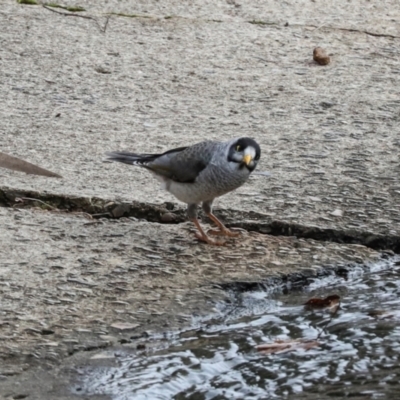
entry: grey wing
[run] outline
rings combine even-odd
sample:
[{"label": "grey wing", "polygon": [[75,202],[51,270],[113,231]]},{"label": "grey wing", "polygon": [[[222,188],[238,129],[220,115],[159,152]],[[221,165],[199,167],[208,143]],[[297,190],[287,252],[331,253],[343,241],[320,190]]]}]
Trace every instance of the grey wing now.
[{"label": "grey wing", "polygon": [[140,154],[125,152],[115,152],[107,153],[109,160],[121,162],[132,165],[137,165],[148,169],[156,174],[175,181],[183,183],[191,183],[195,181],[200,172],[204,170],[210,162],[212,158],[218,142],[202,142],[192,146],[179,148],[170,150],[162,154]]},{"label": "grey wing", "polygon": [[201,172],[208,166],[213,156],[216,144],[216,142],[203,142],[183,149],[172,150],[163,154],[147,165],[149,169],[174,181],[184,183],[193,183]]}]

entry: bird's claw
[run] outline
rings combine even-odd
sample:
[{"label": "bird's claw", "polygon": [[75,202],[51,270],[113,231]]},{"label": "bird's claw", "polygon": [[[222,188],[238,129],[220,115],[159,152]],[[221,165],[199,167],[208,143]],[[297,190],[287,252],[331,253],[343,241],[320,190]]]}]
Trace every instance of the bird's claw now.
[{"label": "bird's claw", "polygon": [[212,238],[206,235],[202,235],[201,233],[197,232],[195,232],[195,235],[197,239],[208,244],[213,245],[219,246],[223,246],[227,243],[224,241],[219,241]]},{"label": "bird's claw", "polygon": [[207,231],[207,234],[215,236],[220,236],[235,237],[239,237],[240,235],[240,233],[224,228],[226,229],[218,229],[214,230],[212,229]]}]

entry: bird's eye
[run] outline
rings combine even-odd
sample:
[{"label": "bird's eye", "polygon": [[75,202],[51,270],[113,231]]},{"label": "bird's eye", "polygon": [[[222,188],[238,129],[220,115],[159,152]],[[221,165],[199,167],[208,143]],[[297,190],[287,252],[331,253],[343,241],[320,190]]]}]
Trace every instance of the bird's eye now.
[{"label": "bird's eye", "polygon": [[242,150],[241,146],[239,145],[236,146],[236,151],[239,152]]},{"label": "bird's eye", "polygon": [[257,162],[260,158],[260,155],[258,155],[254,158]]}]

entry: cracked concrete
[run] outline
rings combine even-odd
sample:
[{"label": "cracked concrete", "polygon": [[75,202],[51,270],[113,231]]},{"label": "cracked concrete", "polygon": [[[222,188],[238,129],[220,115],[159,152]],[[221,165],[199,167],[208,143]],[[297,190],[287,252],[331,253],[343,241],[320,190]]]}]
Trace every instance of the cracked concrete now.
[{"label": "cracked concrete", "polygon": [[[327,227],[353,227],[381,233],[398,235],[400,205],[398,108],[399,70],[398,66],[399,40],[325,28],[346,25],[380,32],[397,34],[398,25],[391,19],[400,12],[398,4],[393,1],[389,16],[381,14],[377,1],[362,11],[350,4],[345,7],[310,2],[309,7],[267,5],[259,3],[254,6],[207,2],[191,6],[172,1],[165,10],[159,3],[107,2],[104,6],[97,2],[85,2],[86,13],[101,18],[100,12],[126,12],[159,16],[176,15],[186,18],[159,19],[111,17],[106,33],[101,33],[92,20],[63,17],[37,6],[23,6],[8,0],[1,11],[3,30],[0,62],[4,77],[0,86],[3,101],[0,110],[3,126],[2,151],[38,164],[64,176],[60,182],[1,170],[2,184],[17,188],[157,203],[174,200],[146,172],[123,165],[101,163],[105,151],[123,149],[142,151],[160,151],[205,139],[226,139],[236,136],[253,136],[260,142],[263,153],[259,169],[273,171],[272,178],[258,177],[232,195],[220,198],[219,207],[255,211],[280,220]],[[312,63],[312,50],[317,45],[325,47],[333,62],[325,68]],[[249,24],[253,19],[272,21],[278,25]],[[320,22],[320,29],[306,27]]]},{"label": "cracked concrete", "polygon": [[[118,221],[88,219],[86,215],[64,214],[33,200],[15,201],[16,194],[78,198],[87,197],[87,204],[100,203],[92,211],[110,213],[111,204],[136,202],[129,210],[148,210],[149,220],[158,221],[167,210],[182,222],[183,208],[144,171],[122,165],[102,163],[103,153],[112,150],[161,151],[206,139],[226,139],[237,136],[254,136],[263,148],[260,169],[272,171],[272,178],[254,177],[247,185],[219,200],[215,211],[231,223],[251,231],[309,237],[305,232],[326,232],[318,239],[354,242],[398,251],[400,236],[399,88],[400,72],[400,7],[397,1],[346,2],[312,1],[281,2],[197,1],[187,3],[179,1],[64,1],[65,5],[83,5],[91,19],[59,15],[40,6],[21,5],[12,0],[5,0],[0,10],[0,84],[1,150],[64,176],[56,180],[0,169],[0,203],[12,208],[0,208],[1,230],[0,266],[1,292],[0,324],[2,371],[0,395],[18,396],[16,382],[34,382],[33,377],[64,363],[67,355],[131,339],[134,334],[113,328],[112,324],[129,323],[138,332],[178,328],[192,323],[192,314],[204,315],[225,293],[211,284],[263,280],[273,276],[298,272],[318,273],[323,267],[373,262],[380,254],[366,247],[244,232],[242,241],[232,241],[226,249],[216,249],[197,244],[191,236],[189,224],[162,225],[125,217]],[[327,67],[312,63],[312,51],[317,45],[325,48],[332,61]],[[32,389],[29,398],[53,398],[58,376],[54,371],[52,388]],[[108,13],[131,14],[131,18],[111,15],[105,32],[100,32]],[[250,255],[251,262],[243,262],[242,254]],[[4,193],[15,193],[4,201]]]}]

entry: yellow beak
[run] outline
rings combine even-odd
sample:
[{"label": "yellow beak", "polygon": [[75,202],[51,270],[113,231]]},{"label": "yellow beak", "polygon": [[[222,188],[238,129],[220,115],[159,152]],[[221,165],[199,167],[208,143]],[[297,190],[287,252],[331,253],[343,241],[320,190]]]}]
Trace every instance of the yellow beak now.
[{"label": "yellow beak", "polygon": [[253,159],[251,155],[248,154],[243,157],[243,161],[246,165],[247,167]]}]

